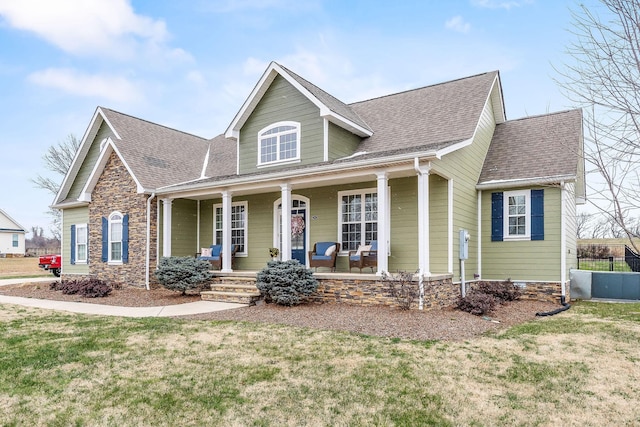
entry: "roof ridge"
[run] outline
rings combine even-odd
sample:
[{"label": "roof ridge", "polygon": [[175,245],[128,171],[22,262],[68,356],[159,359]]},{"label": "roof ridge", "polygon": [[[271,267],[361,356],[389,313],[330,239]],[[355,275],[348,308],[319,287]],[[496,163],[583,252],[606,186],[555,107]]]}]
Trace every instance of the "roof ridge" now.
[{"label": "roof ridge", "polygon": [[498,70],[489,71],[481,73],[452,80],[436,83],[406,90],[388,94],[359,101],[354,102],[346,105],[351,106],[371,101],[389,97],[407,93],[420,90],[434,87],[452,83],[477,77],[487,75],[493,73],[498,73]]},{"label": "roof ridge", "polygon": [[507,120],[501,124],[525,120],[545,117],[574,112],[578,111],[579,113],[581,110],[581,108],[570,108],[564,110],[545,113],[538,114],[534,115],[521,117],[514,119]]},{"label": "roof ridge", "polygon": [[124,116],[143,122],[156,126],[160,127],[176,132],[180,133],[200,139],[204,141],[208,142],[209,140],[203,137],[184,131],[177,129],[145,119],[140,118],[129,114],[120,112],[107,107],[99,106],[100,110],[105,110]]}]

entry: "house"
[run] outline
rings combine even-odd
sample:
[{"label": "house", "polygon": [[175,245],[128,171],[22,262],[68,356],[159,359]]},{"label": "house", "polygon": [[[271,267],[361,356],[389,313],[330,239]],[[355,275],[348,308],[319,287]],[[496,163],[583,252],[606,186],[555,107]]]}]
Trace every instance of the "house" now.
[{"label": "house", "polygon": [[0,257],[13,256],[24,256],[25,252],[25,229],[12,218],[4,211],[0,208]]},{"label": "house", "polygon": [[[213,243],[238,248],[235,262],[224,256],[218,277],[253,275],[269,261],[269,247],[279,247],[282,260],[295,259],[309,266],[309,251],[316,242],[334,241],[341,244],[335,272],[318,271],[320,298],[385,303],[380,276],[384,272],[419,271],[422,305],[444,305],[475,280],[514,280],[533,298],[554,298],[568,293],[568,270],[576,265],[576,205],[585,201],[582,122],[580,109],[507,121],[499,72],[494,71],[350,104],[344,103],[282,65],[272,61],[224,133],[209,140],[98,106],[53,205],[63,211],[63,277],[90,274],[107,280],[148,287],[154,282],[153,272],[161,256],[192,256]],[[348,251],[377,241],[377,271],[350,274]]]}]

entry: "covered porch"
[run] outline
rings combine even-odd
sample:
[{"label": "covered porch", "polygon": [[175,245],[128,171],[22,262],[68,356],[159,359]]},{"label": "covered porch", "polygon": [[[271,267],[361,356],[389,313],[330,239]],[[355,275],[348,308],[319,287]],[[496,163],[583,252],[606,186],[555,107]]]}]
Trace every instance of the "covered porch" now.
[{"label": "covered porch", "polygon": [[[332,170],[329,166],[311,168],[304,176],[287,176],[286,172],[237,177],[225,182],[190,184],[188,191],[175,187],[158,192],[158,256],[192,256],[212,244],[222,245],[222,267],[216,274],[255,274],[271,260],[270,249],[277,248],[280,260],[296,259],[310,268],[309,253],[317,242],[335,242],[341,245],[336,261],[335,274],[354,275],[359,279],[380,278],[383,272],[410,271],[425,277],[442,274],[452,275],[454,271],[453,246],[453,180],[433,171],[429,160],[415,159],[411,161],[404,160],[384,168],[363,166],[347,171]],[[377,241],[376,265],[372,268],[356,269],[349,270],[349,252]],[[239,248],[234,260],[223,255],[233,244]],[[330,269],[319,267],[317,274],[333,273]],[[290,215],[282,215],[282,211],[289,211]]]}]

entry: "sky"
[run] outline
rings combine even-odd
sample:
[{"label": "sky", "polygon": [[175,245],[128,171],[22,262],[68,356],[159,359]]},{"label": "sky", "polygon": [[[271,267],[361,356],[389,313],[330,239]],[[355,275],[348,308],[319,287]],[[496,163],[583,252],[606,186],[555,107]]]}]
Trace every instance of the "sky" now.
[{"label": "sky", "polygon": [[[575,1],[547,0],[353,0],[105,0],[0,0],[0,208],[27,230],[40,226],[50,237],[51,219],[47,212],[54,196],[31,182],[38,175],[62,182],[62,177],[47,170],[42,158],[48,148],[66,140],[70,134],[82,138],[98,105],[209,139],[224,132],[270,62],[275,60],[346,103],[353,102],[495,70],[500,70],[507,118],[512,119],[573,108],[557,85],[558,71],[571,60],[565,51],[573,39],[571,10],[579,10]],[[598,11],[597,0],[581,1],[592,10]]]}]

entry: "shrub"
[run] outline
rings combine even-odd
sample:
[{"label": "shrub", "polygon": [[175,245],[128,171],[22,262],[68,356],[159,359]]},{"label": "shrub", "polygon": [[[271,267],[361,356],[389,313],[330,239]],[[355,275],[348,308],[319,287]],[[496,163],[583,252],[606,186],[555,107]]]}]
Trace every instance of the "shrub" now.
[{"label": "shrub", "polygon": [[288,261],[271,261],[267,263],[267,267],[263,268],[257,275],[257,281],[256,286],[260,291],[266,302],[273,302],[280,305],[291,306],[299,304],[317,290],[318,284],[317,280],[313,276],[313,272],[302,265],[296,260],[290,260]]},{"label": "shrub", "polygon": [[64,294],[69,295],[79,295],[83,297],[89,298],[106,297],[111,293],[113,289],[109,284],[102,280],[95,278],[83,278],[85,279],[71,280],[62,280],[58,282],[52,282],[50,285],[50,289],[60,291]]},{"label": "shrub", "polygon": [[391,295],[396,301],[400,309],[405,310],[409,310],[414,301],[419,295],[419,291],[418,284],[413,282],[413,273],[409,273],[404,271],[400,271],[395,275],[389,275],[384,271],[382,278],[387,285],[387,287]]},{"label": "shrub", "polygon": [[496,298],[491,295],[476,290],[472,290],[467,293],[465,297],[459,297],[456,307],[461,310],[479,316],[491,312],[497,303]]},{"label": "shrub", "polygon": [[505,301],[513,301],[519,299],[522,294],[522,290],[509,279],[502,282],[479,282],[474,285],[474,290],[483,293],[494,296],[498,300],[502,302]]},{"label": "shrub", "polygon": [[155,272],[156,277],[162,286],[169,290],[178,291],[184,296],[188,290],[200,288],[212,277],[212,273],[209,271],[211,266],[209,262],[191,257],[163,257],[160,261],[159,265]]}]

